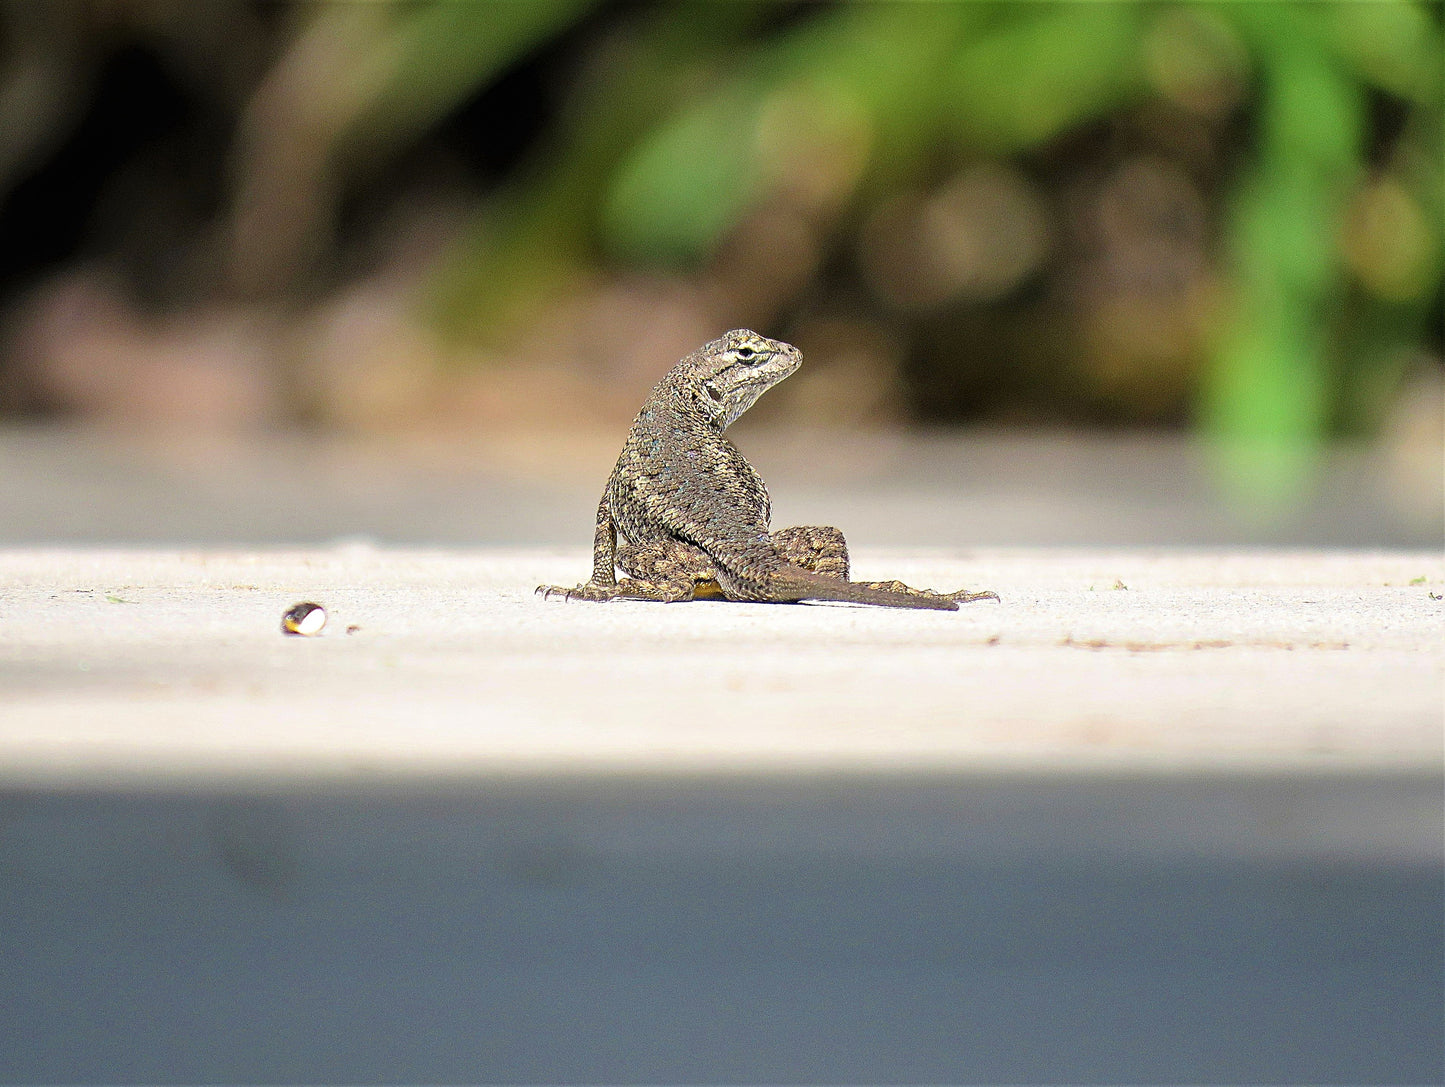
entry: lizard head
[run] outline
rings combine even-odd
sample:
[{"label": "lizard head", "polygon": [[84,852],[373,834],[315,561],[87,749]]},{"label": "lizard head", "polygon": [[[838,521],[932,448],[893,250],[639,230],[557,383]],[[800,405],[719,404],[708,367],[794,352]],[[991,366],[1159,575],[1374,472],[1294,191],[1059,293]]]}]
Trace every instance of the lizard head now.
[{"label": "lizard head", "polygon": [[708,415],[724,428],[736,420],[769,388],[795,372],[801,364],[803,354],[792,345],[765,337],[746,329],[738,329],[706,344],[683,360],[673,372],[687,388],[691,388],[698,403]]}]

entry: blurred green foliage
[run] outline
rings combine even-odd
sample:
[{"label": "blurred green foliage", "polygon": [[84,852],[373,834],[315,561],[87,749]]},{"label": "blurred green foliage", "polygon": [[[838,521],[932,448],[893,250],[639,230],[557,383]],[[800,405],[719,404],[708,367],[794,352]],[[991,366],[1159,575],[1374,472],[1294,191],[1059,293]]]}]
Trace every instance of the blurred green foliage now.
[{"label": "blurred green foliage", "polygon": [[[1420,10],[1397,4],[1331,5],[1320,8],[1275,4],[1229,9],[1258,69],[1257,147],[1234,192],[1229,215],[1229,256],[1236,298],[1217,342],[1213,368],[1203,391],[1203,420],[1233,464],[1233,476],[1266,497],[1287,491],[1335,412],[1350,412],[1347,401],[1336,410],[1333,399],[1362,391],[1348,371],[1404,365],[1403,343],[1415,335],[1439,280],[1441,173],[1413,179],[1420,208],[1432,206],[1431,222],[1413,224],[1433,238],[1404,306],[1375,290],[1360,297],[1372,324],[1399,324],[1352,357],[1337,357],[1338,315],[1349,294],[1341,244],[1347,200],[1364,175],[1363,147],[1371,82],[1414,100],[1420,109],[1422,148],[1438,166],[1441,157],[1439,26],[1432,28]],[[1411,239],[1392,238],[1393,245],[1408,249]]]},{"label": "blurred green foliage", "polygon": [[[753,209],[769,199],[799,161],[817,163],[830,230],[845,232],[882,194],[931,183],[946,164],[1030,154],[1082,125],[1161,97],[1205,96],[1222,83],[1238,84],[1236,165],[1227,183],[1218,256],[1227,290],[1197,394],[1197,418],[1223,449],[1238,453],[1237,477],[1266,496],[1289,486],[1329,428],[1368,425],[1407,359],[1438,293],[1441,268],[1441,24],[1439,7],[1383,0],[1373,3],[1142,4],[1096,3],[839,4],[785,12],[759,4],[680,4],[633,10],[578,81],[571,110],[507,196],[488,208],[431,282],[434,313],[456,335],[500,336],[519,315],[604,262],[682,269],[702,267]],[[519,5],[449,8],[448,24],[471,20],[499,39],[531,41],[535,23],[496,14]],[[446,51],[433,87],[459,90],[506,48]],[[1383,155],[1365,145],[1378,113],[1402,114],[1401,136]],[[1375,215],[1357,263],[1353,271],[1342,247],[1351,215]],[[388,123],[422,122],[440,107],[433,89],[427,109],[397,110]]]},{"label": "blurred green foliage", "polygon": [[[468,220],[420,279],[419,311],[455,345],[481,345],[496,356],[561,304],[613,276],[654,275],[709,285],[754,276],[753,302],[728,311],[786,336],[792,319],[823,296],[856,323],[906,345],[917,405],[956,418],[989,387],[1073,406],[1064,418],[1191,420],[1209,437],[1242,492],[1267,501],[1296,489],[1326,435],[1374,430],[1424,344],[1439,354],[1445,154],[1441,115],[1445,20],[1439,0],[1200,2],[701,2],[599,4],[594,0],[452,0],[255,7],[223,0],[200,6],[157,4],[1,8],[13,41],[104,37],[127,18],[200,74],[232,21],[266,43],[250,76],[232,63],[236,121],[224,229],[199,233],[229,240],[230,288],[290,306],[336,236],[341,200],[526,68],[550,96],[503,167],[468,195]],[[61,103],[69,70],[21,63],[0,87],[0,119],[32,116],[29,155],[64,111],[31,109],[42,85]],[[68,46],[53,55],[79,65],[86,49]],[[481,126],[470,134],[482,144],[508,136]]]}]

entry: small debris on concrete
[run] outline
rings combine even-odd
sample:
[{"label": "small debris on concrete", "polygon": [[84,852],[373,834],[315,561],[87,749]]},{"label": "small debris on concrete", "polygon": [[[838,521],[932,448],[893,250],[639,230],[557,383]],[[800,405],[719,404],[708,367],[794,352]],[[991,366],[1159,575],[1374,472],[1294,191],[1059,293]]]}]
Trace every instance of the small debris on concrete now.
[{"label": "small debris on concrete", "polygon": [[283,614],[281,626],[284,634],[309,637],[318,635],[326,625],[327,613],[321,605],[313,602],[303,602],[294,605]]}]

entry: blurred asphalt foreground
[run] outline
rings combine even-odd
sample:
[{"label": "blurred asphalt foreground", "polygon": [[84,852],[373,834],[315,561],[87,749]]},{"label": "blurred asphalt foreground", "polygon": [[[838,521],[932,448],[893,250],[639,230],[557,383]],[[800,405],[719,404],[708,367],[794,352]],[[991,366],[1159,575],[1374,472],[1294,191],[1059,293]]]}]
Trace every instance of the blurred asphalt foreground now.
[{"label": "blurred asphalt foreground", "polygon": [[[777,523],[834,522],[854,540],[857,575],[996,589],[1004,599],[949,614],[831,606],[571,604],[533,597],[537,582],[574,583],[587,573],[592,510],[616,440],[388,450],[282,440],[252,447],[9,431],[0,441],[0,1008],[0,1079],[31,1082],[1440,1082],[1445,1073],[1442,731],[1445,695],[1445,562],[1429,479],[1421,502],[1369,456],[1342,454],[1325,465],[1314,495],[1268,520],[1231,511],[1190,449],[1168,442],[868,437],[847,443],[739,438],[774,489]],[[331,610],[320,638],[283,638],[280,613],[307,598]]]}]

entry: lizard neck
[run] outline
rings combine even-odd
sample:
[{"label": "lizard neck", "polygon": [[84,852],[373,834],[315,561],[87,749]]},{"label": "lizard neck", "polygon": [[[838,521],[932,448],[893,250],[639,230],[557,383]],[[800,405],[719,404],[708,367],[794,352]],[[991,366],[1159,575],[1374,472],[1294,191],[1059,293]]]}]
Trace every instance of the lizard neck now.
[{"label": "lizard neck", "polygon": [[752,406],[761,395],[791,373],[793,368],[758,369],[738,366],[712,373],[699,372],[697,368],[681,365],[666,375],[654,390],[652,399],[662,400],[682,415],[705,423],[720,432],[733,423]]},{"label": "lizard neck", "polygon": [[655,389],[639,417],[639,422],[650,413],[655,425],[682,426],[693,432],[711,432],[719,435],[741,412],[730,414],[725,403],[715,395],[706,384],[695,379],[680,380],[676,374],[669,374]]}]

